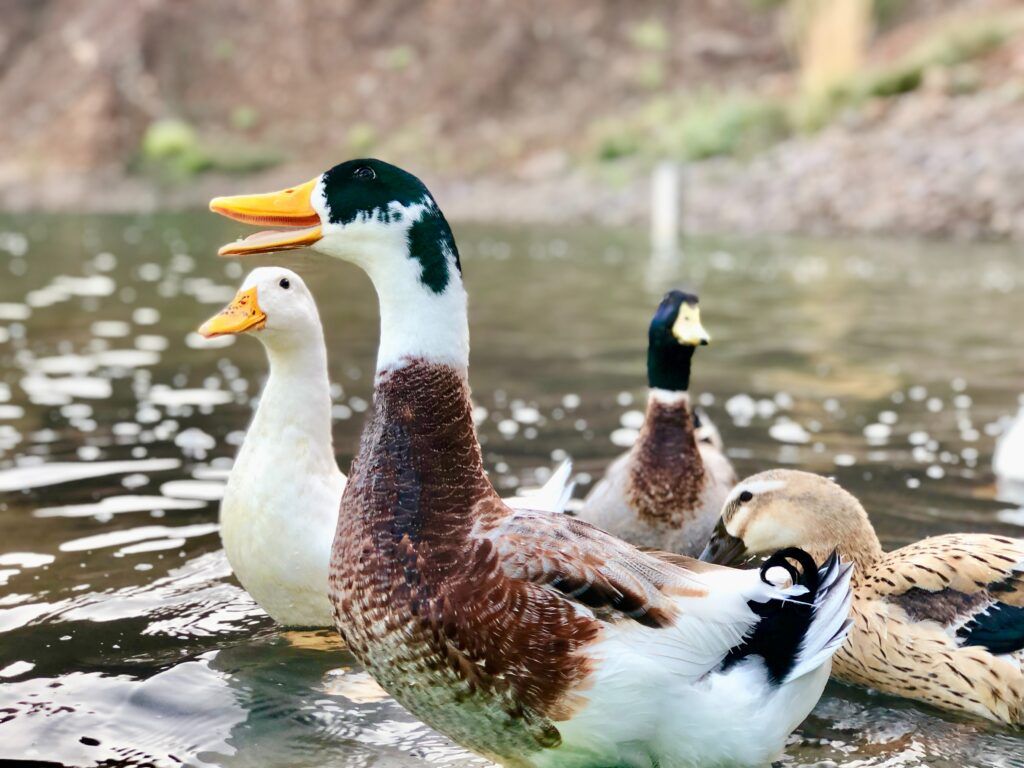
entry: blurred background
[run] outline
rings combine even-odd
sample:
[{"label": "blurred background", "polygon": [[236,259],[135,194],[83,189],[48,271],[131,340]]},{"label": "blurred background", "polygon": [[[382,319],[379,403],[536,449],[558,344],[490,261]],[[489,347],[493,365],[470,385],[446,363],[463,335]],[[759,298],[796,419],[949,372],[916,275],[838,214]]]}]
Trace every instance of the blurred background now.
[{"label": "blurred background", "polygon": [[[377,688],[332,632],[285,633],[256,606],[230,573],[218,536],[218,503],[268,370],[261,346],[250,337],[203,340],[194,330],[229,301],[251,267],[280,262],[303,275],[319,302],[329,354],[335,451],[347,469],[372,398],[378,316],[375,293],[361,271],[307,251],[246,260],[216,259],[216,248],[251,229],[207,212],[214,195],[272,190],[305,181],[343,159],[373,154],[421,175],[454,225],[469,290],[474,410],[488,472],[503,494],[542,483],[559,461],[573,458],[579,499],[636,437],[644,419],[647,328],[655,306],[670,287],[697,291],[712,344],[695,355],[692,392],[716,425],[740,477],[780,465],[831,475],[861,499],[890,549],[940,532],[1024,530],[1024,243],[1024,6],[1008,0],[756,0],[600,1],[0,0],[0,765],[393,768],[423,764],[475,768],[482,762],[418,722]],[[835,683],[788,744],[783,766],[1020,767],[1020,734]]]},{"label": "blurred background", "polygon": [[373,154],[410,167],[428,179],[453,219],[642,221],[647,200],[637,185],[653,162],[668,158],[685,163],[683,219],[688,231],[843,232],[1021,238],[1024,232],[1024,9],[1015,0],[708,0],[563,2],[484,0],[350,2],[330,0],[137,0],[4,0],[0,31],[0,208],[111,211],[200,206],[215,192],[292,183],[347,157]]}]

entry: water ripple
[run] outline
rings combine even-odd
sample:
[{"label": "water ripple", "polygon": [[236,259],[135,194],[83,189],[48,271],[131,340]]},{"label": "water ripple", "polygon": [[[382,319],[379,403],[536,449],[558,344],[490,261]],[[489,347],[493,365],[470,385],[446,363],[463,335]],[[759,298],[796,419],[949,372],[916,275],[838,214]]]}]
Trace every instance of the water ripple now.
[{"label": "water ripple", "polygon": [[0,493],[34,488],[117,474],[166,471],[178,468],[182,463],[176,459],[144,459],[134,461],[80,462],[54,462],[10,469],[0,470]]}]

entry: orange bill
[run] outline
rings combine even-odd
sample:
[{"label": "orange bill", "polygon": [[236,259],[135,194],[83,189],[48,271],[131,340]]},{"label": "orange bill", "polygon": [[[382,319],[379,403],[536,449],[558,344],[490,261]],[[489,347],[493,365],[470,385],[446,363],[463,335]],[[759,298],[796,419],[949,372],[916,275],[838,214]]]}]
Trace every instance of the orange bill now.
[{"label": "orange bill", "polygon": [[230,334],[237,334],[252,330],[260,330],[266,326],[266,315],[259,306],[256,286],[246,290],[240,291],[228,306],[205,322],[198,330],[201,335],[208,339]]},{"label": "orange bill", "polygon": [[319,178],[315,178],[304,184],[276,192],[261,194],[218,197],[210,201],[210,210],[240,222],[259,225],[298,227],[290,230],[265,230],[221,247],[218,252],[220,256],[239,256],[295,249],[309,246],[318,241],[322,236],[319,216],[311,203],[311,196]]}]

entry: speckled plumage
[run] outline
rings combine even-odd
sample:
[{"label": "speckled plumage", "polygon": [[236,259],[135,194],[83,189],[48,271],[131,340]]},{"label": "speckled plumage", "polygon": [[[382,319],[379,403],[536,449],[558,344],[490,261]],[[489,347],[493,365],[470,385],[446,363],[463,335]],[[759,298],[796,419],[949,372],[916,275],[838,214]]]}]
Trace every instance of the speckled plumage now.
[{"label": "speckled plumage", "polygon": [[[755,764],[772,758],[817,698],[845,611],[833,614],[838,622],[810,644],[818,655],[808,669],[779,685],[767,683],[759,666],[740,665],[728,673],[714,671],[759,620],[747,601],[765,601],[778,591],[749,574],[644,552],[569,516],[511,510],[498,498],[484,472],[463,374],[447,366],[415,361],[379,375],[374,408],[344,495],[331,567],[330,587],[338,625],[348,645],[379,683],[417,716],[465,746],[507,765],[614,765],[632,750],[628,739],[612,735],[608,745],[595,737],[601,727],[613,734],[624,726],[608,722],[609,690],[622,697],[614,706],[657,709],[643,726],[657,736],[638,736],[648,751],[636,765],[650,765],[666,726],[675,736],[660,759],[665,766],[702,765],[721,751],[737,764]],[[726,747],[710,735],[720,727],[736,734],[737,742]],[[662,682],[657,690],[644,678],[653,672]],[[844,595],[836,590],[830,603],[841,607]],[[722,694],[738,684],[743,694]],[[639,705],[632,696],[646,697],[651,704]],[[620,648],[613,663],[607,648]],[[632,665],[646,670],[638,679]],[[678,719],[662,726],[666,714]]]},{"label": "speckled plumage", "polygon": [[[834,660],[833,675],[842,680],[935,705],[948,710],[966,712],[1009,724],[1024,725],[1024,574],[1024,539],[982,534],[938,535],[885,554],[861,504],[835,483],[817,475],[787,470],[773,470],[744,480],[735,487],[709,549],[725,549],[724,539],[743,541],[742,555],[760,554],[782,545],[800,546],[815,556],[834,548],[855,564],[852,616],[855,626]],[[745,490],[753,493],[747,502],[739,500]]]},{"label": "speckled plumage", "polygon": [[725,499],[736,480],[735,472],[721,449],[717,431],[708,423],[696,428],[688,397],[684,393],[672,402],[651,393],[643,426],[635,445],[611,465],[603,478],[588,495],[580,512],[580,517],[637,545],[696,556],[704,546],[718,517]]},{"label": "speckled plumage", "polygon": [[1020,622],[1018,650],[1008,653],[992,653],[986,646],[974,644],[970,629],[989,612],[1006,610],[1005,606],[1024,606],[1024,540],[981,534],[956,534],[930,538],[861,563],[854,577],[853,629],[847,643],[835,657],[833,672],[838,678],[929,703],[946,709],[964,711],[1011,724],[1024,725],[1024,619]]},{"label": "speckled plumage", "polygon": [[[492,541],[471,536],[475,516],[466,513],[503,506],[487,480],[473,430],[466,383],[451,367],[413,364],[379,377],[373,415],[367,426],[342,504],[330,582],[341,633],[375,678],[415,714],[478,752],[489,755],[526,754],[558,741],[550,717],[562,705],[566,690],[586,676],[586,659],[575,655],[582,644],[595,638],[597,627],[540,587],[505,579]],[[496,721],[504,725],[498,732],[489,726]]]}]

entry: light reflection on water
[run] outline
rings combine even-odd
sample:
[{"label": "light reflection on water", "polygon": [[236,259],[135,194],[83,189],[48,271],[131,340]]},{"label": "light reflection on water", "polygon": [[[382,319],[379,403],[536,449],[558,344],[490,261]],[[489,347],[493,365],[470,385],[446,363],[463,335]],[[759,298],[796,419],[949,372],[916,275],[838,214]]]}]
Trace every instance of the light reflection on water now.
[{"label": "light reflection on water", "polygon": [[[0,218],[0,759],[34,759],[66,764],[284,766],[399,765],[416,758],[453,766],[480,762],[413,720],[378,690],[329,633],[288,633],[274,627],[232,580],[215,536],[216,503],[265,372],[264,354],[252,339],[208,345],[193,330],[234,292],[247,265],[215,259],[214,248],[235,235],[232,225],[198,214],[138,220],[120,217]],[[956,529],[1021,532],[1023,498],[991,475],[992,442],[1024,387],[1023,259],[1011,247],[899,243],[706,240],[688,243],[683,263],[651,262],[631,231],[510,231],[476,227],[458,230],[470,291],[476,413],[492,478],[505,491],[544,480],[552,462],[574,457],[583,494],[608,460],[634,438],[643,406],[644,341],[649,314],[667,287],[696,287],[714,344],[697,355],[693,388],[720,429],[741,475],[780,464],[831,473],[864,501],[888,546]],[[1022,765],[1018,734],[840,685],[834,685],[790,745],[785,765]],[[366,278],[347,266],[302,254],[286,261],[304,274],[320,301],[330,351],[338,453],[347,467],[368,404],[376,339],[376,307]]]}]

